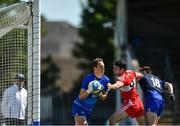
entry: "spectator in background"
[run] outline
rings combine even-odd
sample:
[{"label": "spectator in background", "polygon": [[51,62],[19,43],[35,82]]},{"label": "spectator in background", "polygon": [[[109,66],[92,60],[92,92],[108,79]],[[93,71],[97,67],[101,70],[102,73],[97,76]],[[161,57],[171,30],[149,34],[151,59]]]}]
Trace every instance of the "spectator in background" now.
[{"label": "spectator in background", "polygon": [[175,102],[175,97],[173,93],[173,87],[171,83],[161,80],[160,78],[151,74],[152,72],[151,67],[147,66],[146,66],[139,68],[139,72],[140,72],[144,75],[142,79],[139,82],[143,92],[144,98],[145,112],[145,116],[147,124],[148,125],[157,125],[164,106],[164,102],[163,93],[164,91],[169,93],[169,100],[173,102],[174,100]]},{"label": "spectator in background", "polygon": [[17,74],[15,78],[15,82],[12,83],[14,84],[5,90],[3,95],[1,107],[2,107],[2,115],[4,116],[5,120],[5,124],[8,125],[25,125],[26,105],[27,107],[27,90],[24,88],[23,87],[25,81],[24,76],[23,74]]}]

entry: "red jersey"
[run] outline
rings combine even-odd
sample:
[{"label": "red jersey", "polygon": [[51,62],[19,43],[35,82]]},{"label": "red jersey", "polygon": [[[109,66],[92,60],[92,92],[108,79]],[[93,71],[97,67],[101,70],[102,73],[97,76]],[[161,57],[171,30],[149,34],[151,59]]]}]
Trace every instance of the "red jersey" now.
[{"label": "red jersey", "polygon": [[133,99],[139,97],[139,96],[136,89],[136,74],[135,72],[130,70],[126,70],[119,78],[118,76],[118,81],[122,82],[123,84],[124,82],[124,86],[120,88],[121,92],[120,94],[125,101],[130,100],[128,99]]}]

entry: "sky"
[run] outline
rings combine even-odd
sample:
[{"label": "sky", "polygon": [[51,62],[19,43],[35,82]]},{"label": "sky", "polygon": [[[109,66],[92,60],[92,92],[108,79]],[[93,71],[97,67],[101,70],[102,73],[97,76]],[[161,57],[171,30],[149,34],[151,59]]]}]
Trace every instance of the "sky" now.
[{"label": "sky", "polygon": [[43,14],[47,20],[48,21],[65,21],[69,23],[74,26],[78,27],[80,23],[81,19],[81,11],[80,0],[41,0],[41,14]]}]

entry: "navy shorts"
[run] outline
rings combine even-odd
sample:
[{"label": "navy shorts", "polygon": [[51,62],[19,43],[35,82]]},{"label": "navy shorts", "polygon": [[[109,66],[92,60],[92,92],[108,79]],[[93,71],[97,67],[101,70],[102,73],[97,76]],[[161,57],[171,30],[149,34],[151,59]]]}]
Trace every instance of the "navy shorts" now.
[{"label": "navy shorts", "polygon": [[152,100],[147,100],[145,103],[145,111],[147,111],[152,112],[157,114],[157,116],[160,116],[164,107],[164,101],[162,100],[154,99],[150,99]]},{"label": "navy shorts", "polygon": [[90,119],[91,111],[88,111],[82,107],[74,103],[73,102],[72,109],[72,114],[74,117],[79,116],[85,116],[88,121],[89,117]]}]

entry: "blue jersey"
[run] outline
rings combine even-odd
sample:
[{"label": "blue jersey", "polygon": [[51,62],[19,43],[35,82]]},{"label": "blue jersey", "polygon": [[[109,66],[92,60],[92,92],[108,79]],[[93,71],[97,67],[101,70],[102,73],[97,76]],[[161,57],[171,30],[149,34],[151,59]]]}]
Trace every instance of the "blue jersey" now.
[{"label": "blue jersey", "polygon": [[[94,80],[95,80],[99,81],[102,86],[103,86],[103,90],[106,91],[108,90],[107,85],[110,81],[108,77],[104,75],[100,78],[98,78],[97,78],[93,73],[89,74],[83,79],[82,86],[81,88],[85,90],[89,89],[88,88],[89,81],[90,82]],[[97,95],[93,95],[92,92],[86,99],[82,100],[79,99],[79,95],[74,101],[74,103],[78,105],[84,109],[88,111],[92,111],[93,108],[98,99],[98,96]]]},{"label": "blue jersey", "polygon": [[165,81],[160,80],[157,76],[146,74],[148,75],[144,75],[144,76],[139,82],[143,92],[145,101],[148,100],[156,99],[161,100],[163,100],[163,92]]}]

